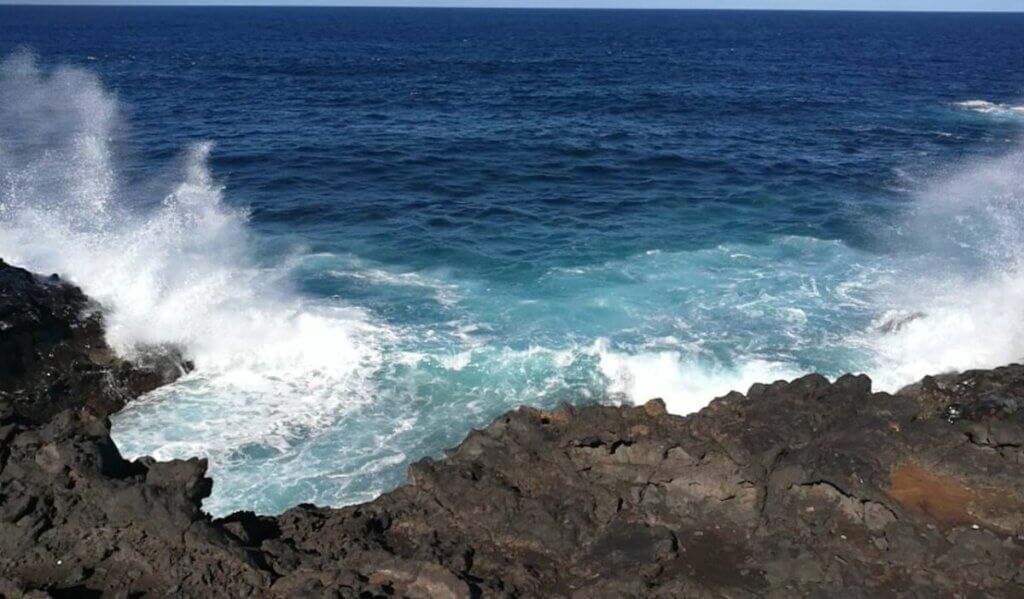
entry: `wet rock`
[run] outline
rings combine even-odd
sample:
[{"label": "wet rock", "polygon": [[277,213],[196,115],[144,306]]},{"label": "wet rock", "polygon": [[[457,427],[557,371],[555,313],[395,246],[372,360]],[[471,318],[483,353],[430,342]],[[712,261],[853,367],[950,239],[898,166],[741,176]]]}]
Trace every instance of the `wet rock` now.
[{"label": "wet rock", "polygon": [[883,334],[890,334],[898,332],[912,322],[926,317],[927,315],[923,312],[914,312],[906,314],[896,314],[890,316],[877,327],[877,331]]},{"label": "wet rock", "polygon": [[99,415],[106,416],[122,408],[126,402],[175,379],[191,366],[172,348],[152,348],[142,352],[133,362],[118,358],[105,342],[101,309],[76,287],[55,276],[41,277],[0,261],[0,393],[8,397],[8,407],[26,419],[43,422],[64,409],[87,407]]}]

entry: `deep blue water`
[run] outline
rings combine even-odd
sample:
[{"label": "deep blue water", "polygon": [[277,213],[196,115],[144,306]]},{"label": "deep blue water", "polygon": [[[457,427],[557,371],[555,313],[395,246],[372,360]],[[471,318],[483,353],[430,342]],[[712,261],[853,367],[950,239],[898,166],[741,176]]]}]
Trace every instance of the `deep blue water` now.
[{"label": "deep blue water", "polygon": [[[182,343],[197,361],[198,372],[118,415],[114,435],[126,454],[209,455],[217,485],[208,507],[218,513],[244,508],[273,512],[299,501],[339,504],[366,499],[402,481],[406,464],[458,442],[467,432],[513,406],[664,398],[682,414],[733,388],[805,372],[867,371],[889,390],[934,370],[990,365],[1024,356],[1024,281],[1017,268],[1024,226],[1020,134],[1024,118],[1024,15],[654,11],[175,8],[41,8],[0,6],[0,55],[8,56],[0,89],[0,253],[34,268],[65,272],[111,308],[112,339],[124,352],[144,343]],[[888,334],[884,325],[919,312],[927,314]]]}]

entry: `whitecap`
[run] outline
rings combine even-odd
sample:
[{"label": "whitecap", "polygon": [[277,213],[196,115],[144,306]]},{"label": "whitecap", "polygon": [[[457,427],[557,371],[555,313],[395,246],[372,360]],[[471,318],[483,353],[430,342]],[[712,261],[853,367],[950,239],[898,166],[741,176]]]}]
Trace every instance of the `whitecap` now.
[{"label": "whitecap", "polygon": [[1019,105],[1004,103],[997,103],[985,100],[974,99],[954,103],[954,105],[964,109],[984,114],[1006,116],[1024,116],[1024,105]]}]

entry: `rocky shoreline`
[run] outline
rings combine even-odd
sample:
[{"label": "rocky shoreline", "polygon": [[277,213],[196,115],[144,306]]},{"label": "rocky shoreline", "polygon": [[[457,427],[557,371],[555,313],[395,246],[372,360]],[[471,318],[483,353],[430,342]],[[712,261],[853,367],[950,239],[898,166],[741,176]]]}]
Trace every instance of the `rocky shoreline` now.
[{"label": "rocky shoreline", "polygon": [[872,392],[868,377],[847,375],[832,383],[817,374],[728,394],[689,418],[669,415],[657,399],[637,407],[567,407],[550,413],[525,407],[502,416],[438,460],[426,458],[411,466],[407,484],[366,504],[336,509],[301,504],[276,517],[241,512],[214,521],[200,507],[212,487],[204,460],[124,460],[111,440],[108,416],[142,393],[170,381],[190,367],[171,351],[160,349],[134,363],[117,358],[103,340],[102,314],[80,290],[56,277],[40,277],[0,262],[0,597],[178,596],[413,597],[849,597],[878,596],[1024,597],[1024,365],[927,378],[895,395]]}]

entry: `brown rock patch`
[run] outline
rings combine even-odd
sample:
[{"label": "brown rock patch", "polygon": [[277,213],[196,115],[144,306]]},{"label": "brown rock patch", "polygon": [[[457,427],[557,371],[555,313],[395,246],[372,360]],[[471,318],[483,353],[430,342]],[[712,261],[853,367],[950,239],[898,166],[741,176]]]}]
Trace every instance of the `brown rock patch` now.
[{"label": "brown rock patch", "polygon": [[976,498],[976,493],[961,481],[953,477],[933,473],[920,466],[912,464],[901,464],[892,471],[889,495],[909,511],[926,516],[946,525],[969,524],[976,522],[968,510],[968,505]]}]

